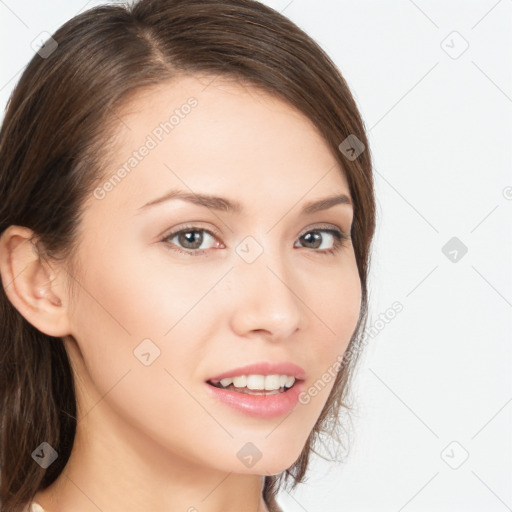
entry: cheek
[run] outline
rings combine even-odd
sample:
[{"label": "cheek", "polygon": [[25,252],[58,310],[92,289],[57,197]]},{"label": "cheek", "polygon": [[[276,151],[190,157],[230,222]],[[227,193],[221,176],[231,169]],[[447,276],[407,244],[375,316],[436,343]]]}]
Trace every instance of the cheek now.
[{"label": "cheek", "polygon": [[103,247],[102,251],[87,250],[86,245],[82,254],[84,272],[80,280],[79,295],[72,305],[72,333],[78,344],[86,368],[99,392],[105,392],[127,372],[142,365],[141,361],[137,359],[134,350],[145,339],[154,340],[159,346],[165,320],[164,309],[168,308],[169,302],[159,294],[154,282],[150,282],[146,268],[130,255],[130,250],[118,245],[119,240],[111,237],[115,242]]},{"label": "cheek", "polygon": [[101,416],[108,408],[116,412],[123,421],[184,456],[196,450],[196,458],[200,457],[200,447],[191,449],[190,440],[203,438],[205,429],[216,428],[215,424],[191,395],[197,391],[193,377],[200,350],[194,339],[202,339],[197,327],[200,322],[193,307],[212,284],[190,282],[192,273],[167,275],[159,268],[125,257],[121,266],[90,259],[73,312],[73,334],[78,343],[83,361],[76,366],[87,389],[83,396],[85,410]]},{"label": "cheek", "polygon": [[331,391],[338,372],[343,369],[342,361],[358,323],[361,307],[362,290],[356,263],[354,258],[351,262],[332,275],[332,279],[326,281],[322,289],[311,295],[311,300],[308,304],[317,318],[316,323],[318,327],[314,346],[307,347],[312,370],[306,383],[302,396],[301,403],[307,406],[311,415],[315,416],[319,415]]},{"label": "cheek", "polygon": [[316,288],[315,293],[310,294],[309,304],[312,311],[323,326],[324,335],[320,340],[321,347],[320,354],[325,354],[329,361],[333,354],[345,349],[349,342],[360,315],[362,291],[355,257],[353,255],[330,275],[325,277],[322,281],[321,288]]},{"label": "cheek", "polygon": [[[77,322],[88,331],[94,318],[94,325],[102,327],[102,331],[95,331],[98,336],[105,330],[117,338],[129,338],[134,342],[139,339],[150,338],[160,339],[189,312],[211,285],[206,277],[199,272],[181,270],[177,265],[171,266],[165,257],[165,251],[153,251],[158,257],[141,252],[140,247],[120,247],[116,243],[116,251],[106,246],[101,258],[84,256],[86,272],[81,292],[80,305],[75,308],[74,314]],[[109,253],[116,254],[109,258]]]},{"label": "cheek", "polygon": [[102,253],[103,259],[87,257],[87,272],[82,280],[78,302],[74,304],[72,317],[73,331],[89,373],[95,386],[104,393],[128,371],[138,394],[147,386],[152,393],[167,393],[177,385],[171,375],[175,376],[179,382],[193,380],[198,362],[203,355],[202,340],[211,338],[208,331],[215,322],[212,317],[218,316],[209,298],[205,296],[218,280],[217,273],[194,272],[191,266],[186,269],[173,268],[162,253],[153,258],[133,248],[117,249],[118,259],[108,257],[109,247]]}]

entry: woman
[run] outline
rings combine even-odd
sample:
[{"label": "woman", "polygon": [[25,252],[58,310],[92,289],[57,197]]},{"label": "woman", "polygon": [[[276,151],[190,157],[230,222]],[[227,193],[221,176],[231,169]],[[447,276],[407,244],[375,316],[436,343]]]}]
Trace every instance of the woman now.
[{"label": "woman", "polygon": [[323,433],[334,436],[360,350],[367,313],[367,275],[375,218],[371,160],[363,122],[344,79],[329,58],[312,39],[279,13],[253,0],[141,0],[130,7],[106,6],[85,11],[62,26],[30,62],[11,97],[2,127],[0,148],[1,400],[1,511],[93,511],[280,511],[275,495],[283,484],[304,482],[310,454]]}]

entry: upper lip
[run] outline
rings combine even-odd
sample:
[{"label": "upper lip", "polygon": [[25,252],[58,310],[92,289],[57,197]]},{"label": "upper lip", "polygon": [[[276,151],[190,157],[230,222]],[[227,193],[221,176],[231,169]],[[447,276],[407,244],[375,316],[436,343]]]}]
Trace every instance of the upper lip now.
[{"label": "upper lip", "polygon": [[282,375],[293,376],[297,380],[304,380],[306,376],[305,370],[301,367],[293,363],[289,362],[274,363],[270,362],[260,362],[229,370],[211,377],[207,381],[219,381],[225,378],[246,375]]}]

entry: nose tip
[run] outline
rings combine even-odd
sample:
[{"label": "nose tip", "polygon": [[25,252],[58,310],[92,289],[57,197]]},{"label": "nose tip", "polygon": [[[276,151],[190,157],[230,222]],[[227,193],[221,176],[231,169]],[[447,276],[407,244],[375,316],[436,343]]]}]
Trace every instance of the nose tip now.
[{"label": "nose tip", "polygon": [[251,331],[256,333],[261,334],[267,339],[275,342],[286,339],[291,337],[298,328],[296,325],[290,326],[284,321],[276,318],[273,320],[267,321],[265,328],[251,329]]},{"label": "nose tip", "polygon": [[274,269],[264,261],[256,262],[241,270],[239,274],[233,276],[238,283],[237,301],[232,318],[233,329],[242,335],[252,332],[264,333],[268,340],[276,341],[288,338],[299,328],[302,318],[301,301],[289,283],[293,280],[290,270],[283,273],[286,279],[282,279]]}]

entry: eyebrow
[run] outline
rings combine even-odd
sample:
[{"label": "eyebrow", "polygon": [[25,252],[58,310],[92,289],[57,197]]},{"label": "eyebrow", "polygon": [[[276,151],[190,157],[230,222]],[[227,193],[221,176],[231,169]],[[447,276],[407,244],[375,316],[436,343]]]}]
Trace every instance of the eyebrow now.
[{"label": "eyebrow", "polygon": [[[174,189],[167,192],[162,196],[151,201],[138,208],[138,213],[151,207],[174,199],[178,199],[192,203],[197,205],[224,212],[238,214],[244,213],[244,209],[241,203],[238,201],[212,195],[195,193],[191,193],[178,189]],[[352,206],[352,202],[349,196],[345,194],[339,194],[308,202],[302,206],[301,214],[312,214],[316,212],[325,210],[339,204],[343,204]]]}]

